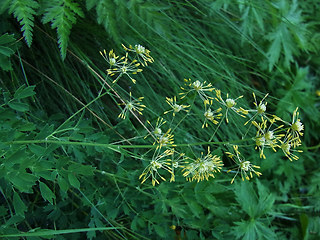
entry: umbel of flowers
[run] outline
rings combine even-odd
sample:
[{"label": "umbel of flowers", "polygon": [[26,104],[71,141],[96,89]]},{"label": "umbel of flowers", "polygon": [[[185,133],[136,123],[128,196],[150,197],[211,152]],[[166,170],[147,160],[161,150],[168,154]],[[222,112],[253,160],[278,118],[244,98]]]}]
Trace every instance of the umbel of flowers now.
[{"label": "umbel of flowers", "polygon": [[[184,79],[184,84],[181,88],[182,92],[178,93],[174,96],[169,96],[162,100],[168,104],[167,110],[158,114],[164,117],[155,116],[154,120],[141,121],[135,113],[142,115],[146,107],[143,103],[144,97],[135,98],[130,91],[129,97],[123,97],[116,91],[117,83],[121,78],[127,78],[135,84],[140,84],[133,76],[142,72],[145,67],[155,61],[150,55],[150,50],[141,45],[129,46],[122,45],[126,53],[122,56],[117,56],[113,50],[100,52],[108,65],[106,72],[111,77],[112,91],[119,99],[118,105],[123,108],[118,115],[120,119],[128,121],[132,117],[136,117],[147,131],[146,135],[142,135],[147,147],[152,140],[152,147],[139,158],[145,166],[139,178],[144,184],[149,178],[153,186],[167,180],[174,181],[179,174],[188,181],[207,181],[221,173],[234,174],[230,181],[234,182],[238,176],[244,181],[261,176],[260,167],[255,163],[258,159],[252,159],[248,160],[241,154],[239,146],[228,143],[228,139],[221,139],[227,143],[224,153],[232,162],[234,166],[224,167],[223,157],[212,153],[213,145],[218,144],[211,141],[222,124],[233,124],[229,117],[246,119],[244,124],[247,128],[246,134],[242,134],[241,138],[247,136],[251,127],[255,128],[255,134],[249,137],[255,145],[255,149],[259,152],[259,157],[267,160],[266,149],[270,149],[275,152],[281,151],[285,157],[291,161],[298,160],[298,153],[302,152],[299,148],[303,134],[304,126],[299,117],[298,107],[294,110],[291,121],[287,121],[269,112],[267,106],[267,93],[259,102],[253,92],[253,109],[241,105],[242,95],[234,97],[215,87],[210,83],[200,80]],[[208,132],[210,126],[215,128],[210,138],[202,144],[207,145],[207,150],[197,155],[190,156],[189,147],[181,147],[180,145],[187,146],[175,142],[175,129],[190,114],[195,115],[202,124],[202,129]],[[194,106],[194,102],[197,97],[203,106],[202,115],[192,113]],[[186,104],[188,95],[193,99],[192,104]],[[180,118],[179,124],[173,125],[175,118]],[[241,147],[251,147],[251,142],[246,146],[242,145]]]}]

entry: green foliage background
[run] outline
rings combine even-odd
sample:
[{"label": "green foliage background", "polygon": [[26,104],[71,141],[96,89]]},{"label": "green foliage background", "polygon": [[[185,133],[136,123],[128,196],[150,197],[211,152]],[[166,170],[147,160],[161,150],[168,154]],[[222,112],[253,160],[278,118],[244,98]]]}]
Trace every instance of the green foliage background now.
[{"label": "green foliage background", "polygon": [[[230,0],[165,1],[155,0],[2,0],[0,6],[0,83],[0,193],[0,237],[4,239],[237,239],[319,239],[320,235],[320,166],[319,162],[320,106],[319,56],[320,36],[320,7],[317,1],[275,0],[270,1]],[[164,182],[155,187],[148,183],[141,185],[138,178],[145,166],[131,155],[140,155],[139,149],[112,148],[109,143],[144,135],[144,129],[134,120],[120,121],[117,117],[120,110],[112,93],[96,99],[103,83],[92,70],[106,78],[106,64],[99,54],[102,49],[121,51],[121,44],[141,44],[150,49],[155,62],[136,77],[137,85],[124,81],[119,84],[120,92],[125,94],[133,89],[140,96],[144,96],[147,108],[141,121],[154,119],[168,108],[164,98],[179,93],[184,77],[206,81],[234,96],[244,95],[243,103],[251,106],[253,90],[260,99],[269,92],[268,107],[279,116],[288,119],[298,105],[305,130],[299,161],[291,162],[278,152],[270,155],[267,160],[260,161],[262,176],[249,182],[237,181],[230,186],[230,176],[224,174],[208,181],[196,183],[178,179],[174,183]],[[178,129],[175,138],[180,143],[198,142],[205,138],[200,123],[190,115]],[[222,125],[214,140],[237,140],[236,130],[245,131],[245,127],[235,122],[230,125]],[[249,159],[259,159],[258,153],[251,148],[245,150]],[[201,145],[193,151],[204,151]],[[172,224],[177,226],[176,231],[171,229]]]}]

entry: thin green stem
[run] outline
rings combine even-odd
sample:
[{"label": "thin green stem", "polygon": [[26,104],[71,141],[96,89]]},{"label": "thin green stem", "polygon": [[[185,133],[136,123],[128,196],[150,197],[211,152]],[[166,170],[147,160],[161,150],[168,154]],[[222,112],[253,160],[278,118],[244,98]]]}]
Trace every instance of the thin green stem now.
[{"label": "thin green stem", "polygon": [[[77,102],[83,106],[85,106],[86,105],[82,102],[70,92],[47,75],[42,72],[35,67],[31,64],[26,61],[27,60],[21,59],[24,63],[30,67],[41,75],[64,91],[67,95],[71,96]],[[119,133],[109,124],[105,121],[92,110],[90,108],[86,108],[89,112],[101,122],[105,125],[111,129],[119,136],[123,139],[126,140],[126,138]],[[102,79],[103,80],[104,80],[100,75],[99,75]],[[17,55],[14,56],[18,57]],[[129,142],[128,142],[129,144],[131,143]],[[78,59],[80,59],[79,57]]]},{"label": "thin green stem", "polygon": [[52,136],[57,133],[63,131],[67,130],[66,129],[60,130],[60,128],[64,126],[67,123],[74,117],[79,113],[85,109],[89,108],[87,107],[89,106],[100,98],[109,93],[109,91],[108,91],[104,93],[100,95],[99,95],[91,101],[90,102],[86,104],[76,112],[72,115],[65,121],[53,132],[48,136],[47,137],[48,139],[51,135]]},{"label": "thin green stem", "polygon": [[174,128],[172,131],[173,132],[174,132],[176,128],[180,125],[185,118],[190,115],[190,113],[194,105],[195,100],[196,96],[197,95],[195,95],[192,102],[190,106],[190,108],[186,115],[182,118]]},{"label": "thin green stem", "polygon": [[210,137],[209,142],[211,142],[217,131],[221,125],[221,124],[224,120],[226,116],[226,113],[220,121],[212,136]]},{"label": "thin green stem", "polygon": [[[103,84],[100,91],[99,92],[98,97],[101,95],[105,85],[106,85],[106,81],[103,81]],[[113,81],[114,83],[118,81],[122,76],[124,74],[120,73],[122,74],[118,74],[120,75]]]},{"label": "thin green stem", "polygon": [[114,230],[122,237],[124,238],[121,239],[127,239],[127,238],[123,236],[123,234],[115,227],[113,225],[98,209],[96,207],[87,197],[79,188],[78,190],[81,194],[86,200],[87,201],[89,202],[92,207],[93,208],[97,211],[104,220],[111,226],[112,226],[112,230]]},{"label": "thin green stem", "polygon": [[[27,140],[17,141],[3,142],[3,144],[12,145],[20,145],[37,144],[48,143],[64,145],[71,145],[90,146],[108,148],[119,153],[121,148],[131,148],[133,149],[138,148],[136,149],[143,148],[155,148],[158,146],[156,145],[122,145],[106,144],[90,142],[81,142],[67,141],[47,140],[43,139],[45,140]],[[201,142],[189,143],[177,144],[169,145],[166,147],[186,147],[190,146],[211,145],[216,145],[231,144],[253,140],[250,138],[246,138],[248,139],[241,139],[228,141],[214,142]]]},{"label": "thin green stem", "polygon": [[57,235],[66,234],[78,233],[83,232],[98,231],[115,230],[120,229],[124,229],[124,227],[100,227],[96,228],[90,228],[70,229],[61,230],[43,229],[34,229],[34,232],[26,232],[11,234],[0,235],[0,237],[4,237],[8,238],[15,237],[41,237]]},{"label": "thin green stem", "polygon": [[318,145],[307,147],[300,147],[300,149],[309,150],[315,150],[320,148],[320,142]]}]

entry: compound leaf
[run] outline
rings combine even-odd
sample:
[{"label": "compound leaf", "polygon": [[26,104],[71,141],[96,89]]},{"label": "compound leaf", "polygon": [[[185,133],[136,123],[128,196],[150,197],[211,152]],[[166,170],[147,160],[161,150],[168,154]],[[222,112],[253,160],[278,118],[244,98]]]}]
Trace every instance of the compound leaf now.
[{"label": "compound leaf", "polygon": [[13,13],[14,17],[18,20],[21,26],[21,30],[28,46],[30,47],[31,46],[33,33],[32,33],[34,25],[34,15],[36,15],[36,10],[39,6],[38,2],[34,0],[12,0],[9,10],[9,13]]}]

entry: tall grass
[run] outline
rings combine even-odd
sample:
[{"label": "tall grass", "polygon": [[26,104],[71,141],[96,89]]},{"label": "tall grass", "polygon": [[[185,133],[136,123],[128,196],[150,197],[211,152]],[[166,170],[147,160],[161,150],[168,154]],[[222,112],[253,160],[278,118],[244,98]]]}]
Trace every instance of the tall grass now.
[{"label": "tall grass", "polygon": [[[55,31],[37,18],[33,30],[33,42],[29,49],[20,38],[15,54],[11,58],[13,70],[1,72],[3,98],[1,109],[1,176],[0,180],[2,225],[0,236],[7,239],[22,238],[93,239],[317,239],[319,235],[319,177],[317,159],[319,148],[319,97],[315,92],[319,88],[318,53],[317,39],[313,38],[318,26],[316,13],[308,13],[314,2],[300,3],[285,0],[268,3],[245,1],[232,4],[227,1],[126,1],[110,1],[106,10],[99,4],[87,11],[83,0],[80,5],[85,14],[85,18],[78,18],[71,31],[66,58],[62,61]],[[203,129],[204,111],[203,100],[194,92],[179,100],[185,78],[213,84],[216,89],[221,89],[224,100],[227,93],[233,99],[243,95],[236,106],[254,110],[252,92],[259,102],[268,92],[267,111],[289,122],[297,106],[305,129],[298,161],[290,161],[280,150],[265,149],[266,159],[260,158],[254,139],[257,128],[251,124],[243,125],[252,114],[245,119],[230,110],[228,124],[224,115],[222,120]],[[153,131],[147,121],[154,125],[159,117],[168,121],[162,131],[170,126],[174,134],[175,154],[184,152],[187,163],[207,153],[209,145],[213,155],[217,155],[226,166],[207,180],[187,182],[180,169],[175,170],[175,182],[170,182],[170,173],[163,173],[166,180],[154,185],[149,178],[142,185],[139,177],[150,162],[154,152],[160,151],[152,136],[144,138]],[[114,49],[117,55],[126,55],[121,45],[140,44],[151,50],[154,62],[134,76],[136,85],[125,75],[113,84],[114,77],[107,75],[108,64],[98,51]],[[228,156],[237,154],[232,147],[238,144],[242,157],[260,167],[261,177],[256,175],[249,181],[242,181],[240,175],[230,184],[237,171],[235,162]],[[140,115],[133,111],[124,119],[117,118],[124,106],[120,104],[130,98],[129,91],[135,98],[142,97],[145,108]],[[166,100],[177,95],[179,104],[190,105],[189,112],[181,111],[173,118]],[[19,33],[19,27],[14,18],[2,13],[8,27],[2,31]],[[23,85],[36,87],[28,98],[17,98],[16,90]],[[8,103],[9,99],[29,106],[29,110],[20,110]],[[287,33],[288,38],[276,39],[281,28]],[[213,90],[209,95],[216,99],[216,94]],[[86,1],[88,9],[91,1]]]}]

